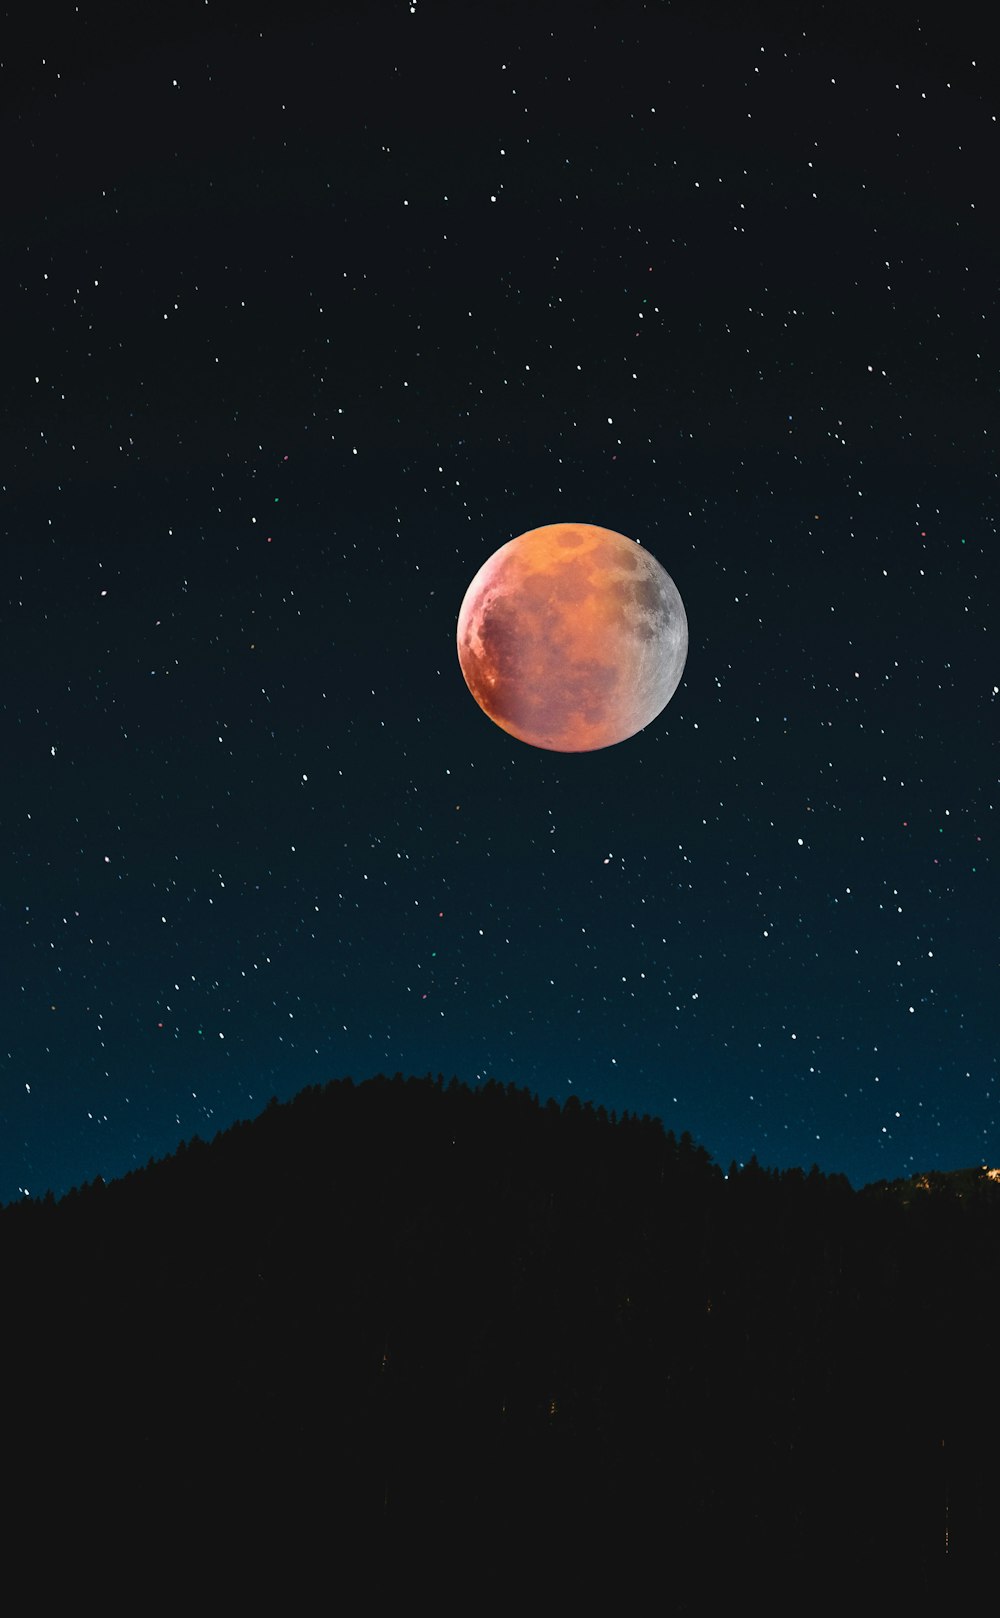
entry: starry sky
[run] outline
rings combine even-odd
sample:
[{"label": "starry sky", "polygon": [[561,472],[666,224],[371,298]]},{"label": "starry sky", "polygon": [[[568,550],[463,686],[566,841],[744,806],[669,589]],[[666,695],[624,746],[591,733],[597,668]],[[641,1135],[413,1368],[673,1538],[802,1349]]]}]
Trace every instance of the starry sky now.
[{"label": "starry sky", "polygon": [[[716,1158],[844,1172],[853,1182],[999,1160],[997,1050],[997,220],[1000,97],[995,54],[972,10],[731,4],[401,4],[267,8],[186,3],[53,6],[4,50],[5,264],[0,530],[0,1201],[116,1175],[326,1079],[430,1071],[655,1114]],[[648,729],[615,747],[575,756],[528,747],[489,722],[465,688],[454,647],[459,604],[478,567],[513,535],[562,520],[607,526],[647,546],[679,585],[691,646],[677,695]]]}]

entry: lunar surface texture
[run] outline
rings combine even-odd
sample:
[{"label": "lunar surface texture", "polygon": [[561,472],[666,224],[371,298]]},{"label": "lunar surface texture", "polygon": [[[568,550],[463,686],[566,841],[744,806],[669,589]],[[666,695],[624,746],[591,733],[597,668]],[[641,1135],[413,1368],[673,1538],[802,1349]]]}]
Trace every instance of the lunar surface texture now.
[{"label": "lunar surface texture", "polygon": [[645,549],[620,533],[587,524],[562,523],[538,527],[507,542],[486,561],[470,584],[460,608],[457,631],[458,655],[464,679],[478,704],[497,725],[528,745],[559,752],[585,752],[616,745],[650,724],[669,702],[681,679],[688,651],[688,623],[678,588],[661,564]]}]

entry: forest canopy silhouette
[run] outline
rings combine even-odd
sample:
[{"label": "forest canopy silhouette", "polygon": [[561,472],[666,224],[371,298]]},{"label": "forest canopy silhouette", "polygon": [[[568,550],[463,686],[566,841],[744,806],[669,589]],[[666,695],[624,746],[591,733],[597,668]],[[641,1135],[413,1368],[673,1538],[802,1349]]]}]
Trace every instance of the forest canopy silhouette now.
[{"label": "forest canopy silhouette", "polygon": [[563,1106],[491,1081],[480,1087],[398,1076],[318,1087],[117,1181],[11,1205],[0,1213],[0,1283],[5,1306],[4,1385],[19,1392],[7,1426],[16,1454],[114,1454],[123,1493],[155,1497],[181,1469],[187,1495],[224,1510],[346,1524],[559,1521],[578,1535],[619,1522],[659,1548],[708,1554],[724,1538],[732,1553],[816,1562],[844,1552],[928,1572],[990,1552],[999,1501],[991,1443],[999,1411],[995,1364],[1000,1286],[1000,1185],[982,1168],[853,1190],[843,1177],[734,1164],[726,1175],[687,1134],[677,1138],[653,1118],[611,1115],[571,1097]]}]

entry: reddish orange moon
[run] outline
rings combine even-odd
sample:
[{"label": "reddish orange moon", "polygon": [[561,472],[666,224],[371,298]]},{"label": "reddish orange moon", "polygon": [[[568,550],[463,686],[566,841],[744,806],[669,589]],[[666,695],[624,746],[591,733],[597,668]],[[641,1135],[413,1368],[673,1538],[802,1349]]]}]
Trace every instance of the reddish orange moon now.
[{"label": "reddish orange moon", "polygon": [[535,528],[505,543],[485,562],[468,587],[458,616],[458,656],[465,680],[478,705],[500,728],[533,747],[563,752],[586,752],[616,745],[650,724],[670,701],[681,679],[688,651],[688,625],[683,602],[672,578],[650,552],[618,532],[587,524],[561,523]]}]

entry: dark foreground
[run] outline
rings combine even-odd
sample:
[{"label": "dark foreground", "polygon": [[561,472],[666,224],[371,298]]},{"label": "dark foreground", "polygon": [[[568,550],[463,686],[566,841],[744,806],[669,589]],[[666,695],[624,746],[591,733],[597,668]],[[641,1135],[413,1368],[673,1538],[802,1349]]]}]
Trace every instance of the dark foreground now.
[{"label": "dark foreground", "polygon": [[326,1568],[384,1594],[411,1581],[414,1597],[441,1593],[466,1558],[493,1587],[529,1576],[557,1594],[606,1576],[621,1593],[655,1575],[675,1611],[706,1611],[705,1590],[769,1588],[778,1605],[861,1576],[902,1592],[936,1591],[990,1563],[1000,1520],[997,1351],[1000,1308],[1000,1189],[981,1172],[856,1192],[842,1179],[749,1167],[725,1177],[701,1149],[649,1121],[539,1103],[524,1092],[402,1079],[328,1085],[123,1180],[0,1213],[5,1457],[22,1515],[108,1546],[148,1545],[151,1566],[198,1552],[243,1578]]}]

